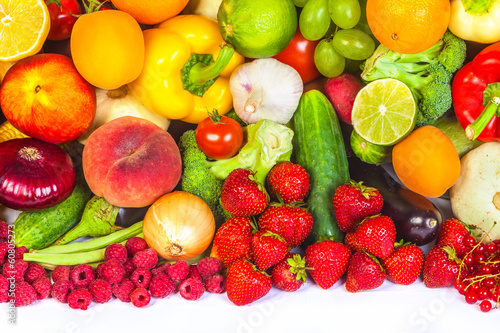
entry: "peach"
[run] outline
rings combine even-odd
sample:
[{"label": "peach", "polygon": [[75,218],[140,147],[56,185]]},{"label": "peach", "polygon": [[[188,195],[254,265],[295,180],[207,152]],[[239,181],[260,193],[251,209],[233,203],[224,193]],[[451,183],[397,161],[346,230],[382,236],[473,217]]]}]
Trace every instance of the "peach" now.
[{"label": "peach", "polygon": [[162,195],[172,191],[176,186],[180,179],[182,171],[182,164],[179,150],[172,136],[166,131],[150,121],[140,118],[129,116],[125,116],[115,119],[101,126],[91,134],[86,142],[82,155],[82,162],[85,178],[90,188],[95,195],[103,197],[110,203],[119,207],[144,207],[151,204]]}]

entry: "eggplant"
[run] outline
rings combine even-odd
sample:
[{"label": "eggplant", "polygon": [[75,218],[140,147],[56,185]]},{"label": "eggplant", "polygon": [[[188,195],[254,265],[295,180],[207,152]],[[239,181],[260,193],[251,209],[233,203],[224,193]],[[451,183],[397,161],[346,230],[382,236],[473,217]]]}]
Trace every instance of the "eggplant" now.
[{"label": "eggplant", "polygon": [[378,189],[384,199],[384,203],[381,214],[388,216],[394,221],[396,228],[398,241],[402,239],[406,242],[411,242],[418,246],[424,245],[429,243],[436,239],[438,232],[443,220],[441,212],[435,204],[427,198],[406,188],[392,177],[383,166],[365,163],[353,154],[349,159],[350,178],[358,182],[362,180],[365,185]]}]

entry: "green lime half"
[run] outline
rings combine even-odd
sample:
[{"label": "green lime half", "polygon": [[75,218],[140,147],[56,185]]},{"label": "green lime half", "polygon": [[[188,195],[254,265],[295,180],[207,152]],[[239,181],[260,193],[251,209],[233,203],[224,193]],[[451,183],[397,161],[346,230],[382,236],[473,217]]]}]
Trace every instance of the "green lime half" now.
[{"label": "green lime half", "polygon": [[410,133],[414,129],[417,110],[415,101],[408,86],[399,80],[393,79],[381,79],[371,82],[358,92],[353,105],[352,116],[352,124],[357,133],[363,138],[369,142],[380,145],[393,145],[400,141]]}]

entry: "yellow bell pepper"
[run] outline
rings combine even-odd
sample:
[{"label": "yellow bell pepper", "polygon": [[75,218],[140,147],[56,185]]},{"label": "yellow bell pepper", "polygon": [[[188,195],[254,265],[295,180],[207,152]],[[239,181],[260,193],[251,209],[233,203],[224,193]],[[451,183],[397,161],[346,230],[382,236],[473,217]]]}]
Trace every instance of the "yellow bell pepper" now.
[{"label": "yellow bell pepper", "polygon": [[217,110],[220,115],[227,113],[233,106],[232,96],[229,87],[229,78],[234,69],[244,62],[245,58],[239,54],[229,45],[225,45],[219,31],[217,21],[200,15],[178,15],[162,23],[155,28],[144,30],[145,50],[145,60],[142,72],[136,80],[128,84],[133,95],[148,108],[156,113],[169,119],[179,119],[186,122],[196,124],[208,116],[207,111]]},{"label": "yellow bell pepper", "polygon": [[479,43],[488,44],[494,43],[500,41],[500,0],[451,0],[451,16],[449,26],[450,31],[457,36],[465,40]]}]

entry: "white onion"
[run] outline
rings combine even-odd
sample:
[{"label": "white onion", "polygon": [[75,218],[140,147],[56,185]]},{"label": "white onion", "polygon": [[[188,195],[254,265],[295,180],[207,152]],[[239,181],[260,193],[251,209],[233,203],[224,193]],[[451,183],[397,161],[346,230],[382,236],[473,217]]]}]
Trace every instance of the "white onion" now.
[{"label": "white onion", "polygon": [[233,98],[233,103],[234,109],[238,116],[244,121],[251,124],[263,119],[270,120],[281,124],[285,124],[289,122],[298,106],[299,100],[303,92],[303,82],[298,72],[293,68],[273,58],[261,58],[241,65],[235,69],[230,79],[230,88]]}]

